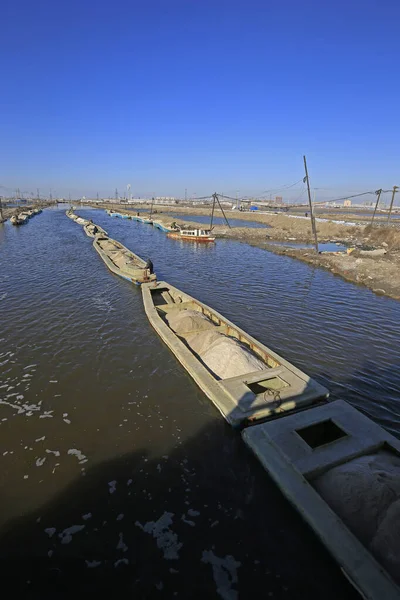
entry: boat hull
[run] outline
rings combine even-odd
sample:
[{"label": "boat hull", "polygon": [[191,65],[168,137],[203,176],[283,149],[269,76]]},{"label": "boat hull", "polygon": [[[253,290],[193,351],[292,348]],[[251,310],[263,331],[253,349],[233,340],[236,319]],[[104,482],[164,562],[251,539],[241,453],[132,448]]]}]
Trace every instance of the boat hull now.
[{"label": "boat hull", "polygon": [[209,236],[189,236],[181,234],[177,232],[169,232],[167,236],[169,237],[169,238],[182,240],[192,242],[207,243],[211,243],[215,242],[215,237]]},{"label": "boat hull", "polygon": [[[328,391],[301,371],[209,307],[165,282],[143,285],[142,290],[145,311],[152,326],[202,390],[209,398],[232,426],[239,427],[263,420],[280,416],[288,411],[298,410],[317,402],[325,401],[328,396]],[[191,350],[182,337],[173,332],[163,317],[171,311],[189,308],[200,312],[217,326],[216,331],[243,343],[265,362],[265,370],[248,373],[242,376],[225,379],[220,379],[211,372],[196,353]],[[164,303],[160,300],[165,293],[174,298],[180,298],[180,302]],[[274,392],[277,380],[286,384],[278,392]],[[260,385],[264,386],[262,395],[257,390]]]},{"label": "boat hull", "polygon": [[[105,236],[96,236],[93,243],[95,249],[98,253],[109,269],[111,271],[120,277],[136,285],[141,285],[144,283],[155,283],[156,279],[156,274],[149,274],[145,266],[145,261],[136,255],[120,243]],[[117,251],[121,251],[126,254],[127,258],[132,258],[135,262],[137,273],[133,274],[123,268],[118,267],[111,259],[109,254],[101,247],[101,242],[106,240],[112,243]]]},{"label": "boat hull", "polygon": [[[400,597],[399,589],[388,572],[384,570],[385,564],[378,563],[378,555],[373,556],[374,544],[366,544],[356,535],[365,529],[365,518],[368,522],[368,529],[379,524],[379,510],[383,510],[388,515],[390,511],[386,504],[373,503],[366,492],[366,480],[371,483],[374,479],[362,479],[363,470],[359,462],[383,451],[389,452],[394,456],[400,456],[400,441],[341,399],[321,406],[296,413],[274,422],[261,424],[246,429],[241,433],[245,442],[283,493],[310,526],[337,562],[346,576],[363,598],[370,600],[395,599]],[[317,480],[337,467],[344,469],[347,463],[350,468],[352,485],[343,477],[331,478],[330,501],[324,496]],[[372,496],[383,498],[388,484],[383,471],[371,489]],[[351,518],[348,511],[346,520],[341,515],[344,486],[346,490],[346,502],[359,508]],[[394,536],[390,537],[385,538],[392,540],[385,558],[394,572],[398,558],[392,553]],[[382,536],[381,545],[377,554],[383,559]],[[349,495],[351,490],[357,501]],[[369,508],[372,514],[366,514]]]}]

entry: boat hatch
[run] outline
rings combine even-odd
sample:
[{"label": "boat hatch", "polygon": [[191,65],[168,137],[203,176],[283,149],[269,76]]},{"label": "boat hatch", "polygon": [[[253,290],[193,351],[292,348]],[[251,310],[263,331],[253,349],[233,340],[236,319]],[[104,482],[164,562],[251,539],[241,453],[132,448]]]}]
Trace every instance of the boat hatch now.
[{"label": "boat hatch", "polygon": [[154,305],[157,306],[161,306],[173,303],[174,302],[171,295],[169,294],[169,290],[166,288],[159,288],[155,289],[150,289]]},{"label": "boat hatch", "polygon": [[318,448],[324,445],[332,443],[348,435],[345,431],[338,426],[331,418],[308,426],[300,429],[295,429],[295,433],[312,449]]},{"label": "boat hatch", "polygon": [[247,387],[256,395],[264,393],[270,390],[277,391],[289,386],[287,385],[289,384],[279,377],[274,377],[251,383],[246,383]]}]

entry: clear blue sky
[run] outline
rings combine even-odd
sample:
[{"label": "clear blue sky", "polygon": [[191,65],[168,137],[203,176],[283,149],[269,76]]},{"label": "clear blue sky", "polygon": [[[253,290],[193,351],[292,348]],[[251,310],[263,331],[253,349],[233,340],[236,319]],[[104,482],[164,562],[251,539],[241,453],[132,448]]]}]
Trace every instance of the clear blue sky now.
[{"label": "clear blue sky", "polygon": [[250,194],[294,182],[303,176],[302,154],[307,154],[311,184],[325,195],[400,185],[400,32],[400,0],[116,0],[112,1],[74,0],[3,0],[0,27],[0,185],[9,188],[48,192],[51,186],[57,195],[110,194],[130,183],[135,194],[163,195],[206,194],[214,192]]}]

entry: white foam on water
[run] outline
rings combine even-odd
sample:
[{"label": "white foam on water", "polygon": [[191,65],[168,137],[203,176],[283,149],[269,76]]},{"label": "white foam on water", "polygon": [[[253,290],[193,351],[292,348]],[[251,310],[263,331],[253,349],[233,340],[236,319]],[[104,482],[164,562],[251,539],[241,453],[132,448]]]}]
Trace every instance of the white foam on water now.
[{"label": "white foam on water", "polygon": [[63,421],[67,424],[69,424],[67,425],[71,424],[71,421],[68,419],[64,418]]},{"label": "white foam on water", "polygon": [[57,457],[61,456],[60,455],[60,451],[56,450],[45,449],[46,453],[51,454],[52,454]]},{"label": "white foam on water", "polygon": [[80,465],[88,461],[87,457],[79,450],[74,448],[73,449],[69,449],[67,453],[69,455],[73,455],[77,457]]},{"label": "white foam on water", "polygon": [[124,513],[123,515],[122,513],[118,515],[116,519],[117,521],[121,521],[124,517]]},{"label": "white foam on water", "polygon": [[110,482],[108,482],[109,489],[109,493],[112,494],[116,491],[116,488],[117,482],[118,481],[114,480]]},{"label": "white foam on water", "polygon": [[58,537],[61,538],[61,543],[64,544],[69,544],[72,540],[72,535],[73,535],[81,531],[85,528],[85,525],[74,525],[70,527],[65,529],[62,533],[60,533]]},{"label": "white foam on water", "polygon": [[89,513],[82,515],[82,519],[84,520],[88,520],[88,519],[92,518],[92,513]]},{"label": "white foam on water", "polygon": [[49,537],[50,539],[56,532],[56,528],[46,528],[44,531]]},{"label": "white foam on water", "polygon": [[170,526],[172,525],[174,513],[165,512],[156,522],[152,521],[148,522],[144,525],[137,521],[136,520],[135,525],[141,528],[145,532],[153,536],[157,541],[157,547],[163,551],[164,558],[168,560],[175,560],[179,559],[179,550],[182,548],[183,544],[178,541],[177,534],[170,530]]},{"label": "white foam on water", "polygon": [[46,457],[42,457],[44,458],[38,458],[36,461],[36,465],[37,467],[41,467],[44,463],[46,461]]},{"label": "white foam on water", "polygon": [[128,546],[124,543],[123,538],[123,534],[121,531],[119,534],[119,540],[116,548],[117,550],[121,550],[124,552],[126,552],[128,550]]},{"label": "white foam on water", "polygon": [[114,563],[114,567],[117,567],[123,564],[128,565],[129,563],[128,559],[124,558],[118,560]]},{"label": "white foam on water", "polygon": [[192,516],[193,517],[199,516],[200,514],[200,512],[193,509],[188,509],[188,515]]},{"label": "white foam on water", "polygon": [[85,560],[85,562],[87,566],[87,568],[96,568],[101,565],[101,561],[91,560],[93,561]]},{"label": "white foam on water", "polygon": [[34,442],[38,442],[43,441],[45,440],[45,436],[43,436],[34,440],[36,441]]},{"label": "white foam on water", "polygon": [[44,413],[38,417],[41,419],[44,418],[53,418],[52,412],[53,414],[54,410],[50,410],[52,411],[44,411]]},{"label": "white foam on water", "polygon": [[232,586],[238,583],[237,569],[241,566],[241,563],[237,561],[230,555],[228,555],[224,558],[220,558],[215,555],[212,550],[202,552],[202,562],[211,565],[212,567],[214,581],[217,587],[217,593],[225,600],[237,600],[238,596],[238,592]]},{"label": "white foam on water", "polygon": [[28,364],[25,368],[24,366],[24,370],[26,370],[37,366],[37,364],[33,364],[29,365]]}]

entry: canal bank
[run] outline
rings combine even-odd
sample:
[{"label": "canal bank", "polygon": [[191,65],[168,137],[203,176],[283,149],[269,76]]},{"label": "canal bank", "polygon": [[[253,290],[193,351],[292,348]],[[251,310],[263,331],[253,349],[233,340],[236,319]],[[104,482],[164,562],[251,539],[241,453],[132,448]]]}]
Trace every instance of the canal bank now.
[{"label": "canal bank", "polygon": [[[149,597],[163,595],[187,597],[195,592],[217,598],[258,595],[260,589],[276,598],[357,598],[321,547],[245,448],[200,392],[151,329],[144,314],[139,290],[109,273],[92,248],[91,240],[63,212],[48,210],[29,228],[19,231],[6,226],[0,237],[3,261],[1,271],[3,328],[2,415],[0,423],[5,449],[3,455],[1,552],[19,589],[66,588],[125,590]],[[306,265],[225,239],[208,249],[171,240],[150,226],[107,217],[103,211],[78,211],[144,258],[151,257],[158,275],[220,310],[235,322],[328,386],[336,397],[344,395],[383,425],[399,432],[397,406],[399,383],[396,375],[399,304],[336,280],[328,273],[310,270]],[[23,279],[17,266],[23,263],[26,268]]]}]

